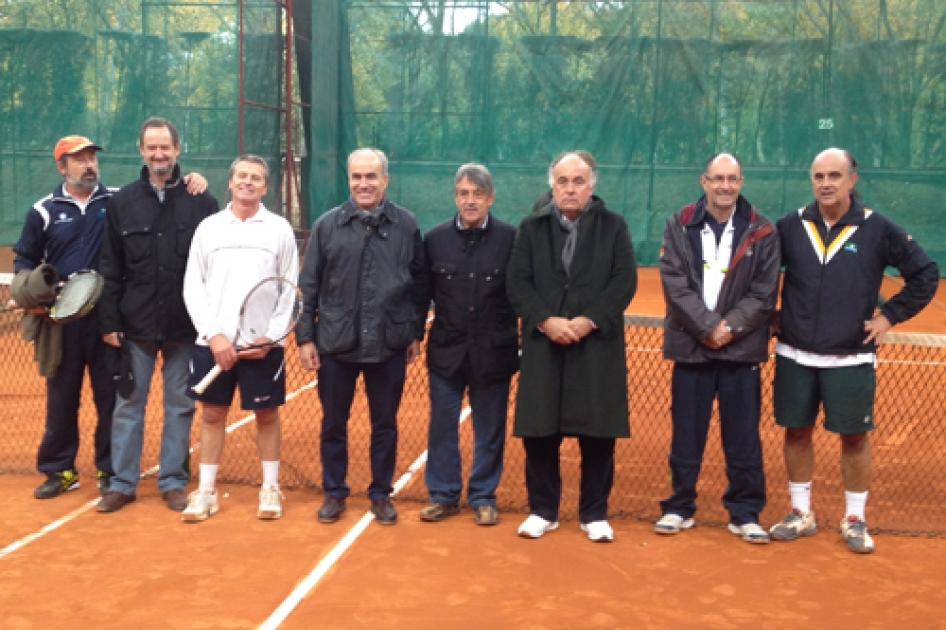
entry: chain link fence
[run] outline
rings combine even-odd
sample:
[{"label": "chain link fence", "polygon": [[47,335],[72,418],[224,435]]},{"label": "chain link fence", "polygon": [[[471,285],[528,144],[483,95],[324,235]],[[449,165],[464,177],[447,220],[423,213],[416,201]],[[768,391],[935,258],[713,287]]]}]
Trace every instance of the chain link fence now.
[{"label": "chain link fence", "polygon": [[[891,333],[879,354],[875,431],[872,435],[874,469],[867,518],[873,530],[904,534],[946,536],[946,430],[941,423],[946,395],[946,336]],[[670,493],[667,457],[670,441],[670,363],[661,357],[662,319],[627,315],[625,328],[632,438],[618,441],[615,480],[609,511],[616,517],[654,520],[660,516],[658,501]],[[0,473],[35,473],[35,454],[43,432],[46,383],[36,374],[31,347],[19,338],[19,314],[0,314],[0,343],[4,377],[0,381]],[[319,437],[321,414],[315,374],[303,371],[291,341],[287,355],[287,388],[290,398],[282,410],[283,436],[281,483],[286,487],[320,489]],[[429,408],[425,362],[420,358],[410,366],[399,416],[399,442],[396,478],[425,457]],[[782,455],[782,430],[774,425],[770,400],[774,362],[769,360],[762,368],[763,392],[762,435],[769,500],[761,519],[765,525],[781,519],[790,509]],[[836,528],[843,514],[844,499],[839,460],[839,439],[818,429],[812,506],[823,527]],[[251,414],[233,409],[220,474],[221,481],[258,485],[262,481]],[[699,488],[697,520],[702,524],[725,525],[728,517],[720,502],[726,483],[717,417],[713,418]],[[368,454],[370,432],[366,399],[360,384],[349,422],[349,484],[355,494],[365,494],[370,478]],[[523,452],[520,440],[510,435],[506,446],[504,476],[497,492],[500,510],[527,512]],[[147,412],[142,470],[154,469],[158,461],[162,406],[160,372],[156,371]],[[566,440],[562,448],[563,518],[576,518],[580,454],[575,440]],[[95,470],[92,449],[94,417],[90,390],[85,386],[79,420],[82,439],[77,463],[81,475],[91,480]],[[427,501],[422,466],[397,498]],[[460,427],[464,477],[468,474],[472,449],[472,426],[465,420]],[[0,286],[0,303],[6,303],[8,286]],[[197,444],[199,422],[195,422],[191,442]]]}]

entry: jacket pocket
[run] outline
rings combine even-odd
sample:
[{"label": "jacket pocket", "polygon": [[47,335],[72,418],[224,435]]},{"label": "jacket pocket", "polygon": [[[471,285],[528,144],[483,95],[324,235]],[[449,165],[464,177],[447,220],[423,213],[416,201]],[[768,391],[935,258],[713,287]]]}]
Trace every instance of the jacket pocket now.
[{"label": "jacket pocket", "polygon": [[438,281],[443,280],[447,281],[454,280],[457,272],[457,265],[455,264],[443,262],[434,262],[431,266],[432,273],[434,274]]},{"label": "jacket pocket", "polygon": [[317,347],[320,353],[335,354],[352,351],[356,346],[355,323],[351,308],[335,312],[320,311],[315,326]]},{"label": "jacket pocket", "polygon": [[414,338],[415,317],[413,311],[408,308],[398,308],[385,311],[384,332],[385,345],[392,350],[400,350],[405,348],[410,345]]},{"label": "jacket pocket", "polygon": [[485,290],[488,295],[505,295],[505,279],[506,269],[503,267],[493,267],[483,271],[483,280],[485,284]]},{"label": "jacket pocket", "polygon": [[127,265],[133,266],[146,260],[151,257],[152,243],[151,226],[139,226],[137,227],[130,227],[122,229],[122,240]]}]

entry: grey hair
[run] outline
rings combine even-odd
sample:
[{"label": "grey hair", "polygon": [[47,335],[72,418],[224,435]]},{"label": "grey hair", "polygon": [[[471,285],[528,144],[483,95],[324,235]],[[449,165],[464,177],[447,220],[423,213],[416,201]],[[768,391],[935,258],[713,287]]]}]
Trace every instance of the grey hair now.
[{"label": "grey hair", "polygon": [[489,195],[494,195],[494,188],[491,175],[489,171],[485,166],[475,163],[468,163],[461,166],[456,173],[454,185],[455,192],[461,180],[465,178],[469,180],[472,184]]},{"label": "grey hair", "polygon": [[548,183],[551,188],[554,184],[554,180],[553,171],[556,166],[567,157],[573,156],[577,157],[585,163],[590,168],[590,185],[594,188],[597,178],[597,168],[595,159],[590,152],[583,150],[576,150],[562,153],[553,160],[548,170]]},{"label": "grey hair", "polygon": [[236,158],[230,166],[228,179],[232,180],[235,174],[237,165],[244,162],[255,164],[260,166],[263,168],[264,176],[264,183],[269,184],[270,171],[267,163],[264,158],[251,154],[247,154]]},{"label": "grey hair", "polygon": [[346,165],[346,169],[350,171],[350,166],[353,159],[358,156],[363,155],[371,155],[377,158],[381,162],[382,168],[382,177],[388,177],[388,157],[381,151],[371,147],[364,147],[354,150],[349,154]]}]

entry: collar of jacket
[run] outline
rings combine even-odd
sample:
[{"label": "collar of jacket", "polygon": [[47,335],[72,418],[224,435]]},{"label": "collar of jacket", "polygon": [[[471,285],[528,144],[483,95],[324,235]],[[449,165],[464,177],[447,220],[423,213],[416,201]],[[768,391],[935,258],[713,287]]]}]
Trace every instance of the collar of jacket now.
[{"label": "collar of jacket", "polygon": [[[88,206],[95,201],[102,198],[107,198],[111,196],[112,192],[100,182],[99,182],[86,202],[86,206]],[[67,195],[64,189],[64,183],[60,183],[56,188],[53,194],[53,201],[60,202],[73,203],[72,197]]]},{"label": "collar of jacket", "polygon": [[[604,201],[596,195],[592,195],[587,210],[583,211],[583,214],[589,213],[599,208],[604,208]],[[552,213],[552,206],[555,200],[553,200],[535,211],[535,216],[550,216]]]},{"label": "collar of jacket", "polygon": [[[381,210],[378,217],[379,222],[387,222],[393,225],[397,224],[399,219],[397,212],[397,207],[386,196],[382,199],[381,206]],[[358,208],[350,197],[342,206],[337,219],[337,225],[344,225],[357,217]]]},{"label": "collar of jacket", "polygon": [[[181,172],[179,163],[174,165],[171,176],[165,183],[165,190],[175,187],[180,183],[181,177]],[[143,165],[141,169],[140,176],[141,181],[146,185],[148,189],[153,191],[154,187],[151,181],[149,168]]]},{"label": "collar of jacket", "polygon": [[[864,210],[865,210],[864,204],[852,195],[850,197],[851,204],[848,210],[838,221],[834,226],[854,225],[859,226],[863,224],[866,219]],[[823,217],[818,209],[817,201],[805,207],[802,216],[802,220],[819,221],[823,221]]]},{"label": "collar of jacket", "polygon": [[491,213],[488,213],[483,225],[475,228],[462,228],[460,224],[459,213],[455,215],[454,214],[453,225],[455,231],[462,236],[477,236],[484,235],[489,229],[490,225],[493,221]]},{"label": "collar of jacket", "polygon": [[[708,211],[706,207],[706,197],[704,193],[697,202],[688,205],[683,208],[680,219],[685,226],[690,227],[702,224]],[[743,217],[750,226],[758,220],[758,214],[748,201],[740,194],[737,199],[735,211]]]}]

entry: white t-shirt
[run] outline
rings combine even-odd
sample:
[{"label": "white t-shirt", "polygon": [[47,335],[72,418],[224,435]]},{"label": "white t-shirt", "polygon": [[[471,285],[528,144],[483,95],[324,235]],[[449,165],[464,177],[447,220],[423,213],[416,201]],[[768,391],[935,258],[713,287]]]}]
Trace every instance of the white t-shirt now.
[{"label": "white t-shirt", "polygon": [[[207,346],[211,337],[222,333],[235,343],[241,305],[249,291],[263,279],[275,276],[286,278],[294,284],[298,282],[298,250],[291,225],[282,217],[270,212],[262,204],[255,215],[244,221],[236,217],[229,206],[201,222],[195,232],[189,254],[184,280],[183,295],[188,312],[198,333],[197,344]],[[258,335],[276,338],[284,331],[286,325],[276,318],[272,321],[272,330]]]}]

